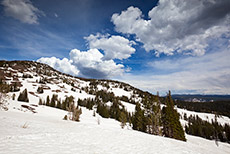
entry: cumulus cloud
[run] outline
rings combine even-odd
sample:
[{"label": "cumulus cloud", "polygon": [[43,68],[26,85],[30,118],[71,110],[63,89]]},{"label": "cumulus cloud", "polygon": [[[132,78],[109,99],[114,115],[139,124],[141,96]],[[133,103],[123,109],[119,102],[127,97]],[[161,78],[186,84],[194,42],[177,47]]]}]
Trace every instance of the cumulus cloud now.
[{"label": "cumulus cloud", "polygon": [[88,41],[88,42],[91,49],[95,48],[103,50],[105,55],[104,58],[104,59],[108,60],[115,59],[120,59],[120,60],[129,58],[135,51],[135,49],[131,46],[136,43],[134,41],[130,41],[127,39],[121,36],[113,36],[97,34],[98,35],[92,35],[92,34],[89,36],[84,38]]},{"label": "cumulus cloud", "polygon": [[117,13],[112,15],[111,21],[114,23],[116,31],[126,34],[133,34],[136,36],[136,40],[142,42],[144,47],[146,51],[155,50],[156,55],[163,53],[169,55],[173,55],[175,51],[178,52],[183,52],[186,54],[198,55],[202,55],[205,53],[205,49],[209,46],[209,41],[221,37],[230,37],[230,28],[229,30],[230,22],[230,0],[224,0],[221,1],[217,0],[195,0],[191,1],[185,0],[160,0],[157,6],[150,10],[148,14],[149,20],[142,19],[143,15],[140,9],[136,7],[129,7],[127,10],[123,11],[119,14]]},{"label": "cumulus cloud", "polygon": [[79,69],[81,74],[84,76],[88,77],[101,78],[109,78],[113,76],[117,76],[121,75],[124,71],[124,66],[121,64],[117,64],[112,60],[103,60],[103,56],[98,49],[91,49],[87,51],[81,51],[76,49],[72,49],[70,53],[70,58],[72,61],[73,65],[74,65]]},{"label": "cumulus cloud", "polygon": [[109,78],[115,76],[119,76],[126,71],[123,65],[121,64],[117,64],[112,60],[103,60],[104,55],[100,53],[101,52],[97,49],[91,49],[87,51],[81,51],[77,49],[74,49],[70,51],[70,59],[65,58],[61,59],[55,57],[47,58],[42,57],[36,61],[47,64],[56,69],[62,72],[78,76],[93,78],[100,78],[104,79]]},{"label": "cumulus cloud", "polygon": [[[207,53],[206,56],[181,58],[177,59],[158,60],[151,63],[149,63],[150,69],[155,71],[153,73],[145,73],[138,75],[126,74],[120,79],[127,82],[142,89],[150,91],[155,93],[157,91],[161,92],[164,96],[168,90],[172,90],[173,93],[208,94],[229,94],[230,90],[230,85],[229,81],[230,77],[230,70],[229,63],[230,53],[228,48],[223,50],[219,50],[216,52],[211,53]],[[151,83],[151,86],[148,85]]]},{"label": "cumulus cloud", "polygon": [[38,17],[42,15],[44,15],[44,13],[34,6],[33,5],[30,0],[3,0],[2,3],[2,4],[4,7],[4,11],[6,15],[14,18],[21,21],[21,22],[31,24],[38,24]]},{"label": "cumulus cloud", "polygon": [[79,70],[73,65],[72,66],[72,62],[66,58],[61,59],[54,57],[49,57],[51,58],[45,57],[43,57],[37,60],[38,62],[47,64],[52,67],[56,69],[61,72],[67,73],[68,74],[77,75],[79,74]]}]

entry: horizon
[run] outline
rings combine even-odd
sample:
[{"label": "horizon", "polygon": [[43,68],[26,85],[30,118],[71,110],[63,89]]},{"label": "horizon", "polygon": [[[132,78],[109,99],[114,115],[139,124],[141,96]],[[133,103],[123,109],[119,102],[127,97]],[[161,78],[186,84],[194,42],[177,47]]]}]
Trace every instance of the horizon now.
[{"label": "horizon", "polygon": [[179,1],[173,0],[168,3],[166,0],[150,0],[146,1],[140,0],[133,1],[129,0],[110,1],[102,0],[95,1],[91,0],[65,1],[58,0],[54,3],[40,0],[0,0],[0,31],[2,35],[0,37],[0,59],[5,60],[27,60],[45,63],[57,70],[75,76],[87,78],[116,80],[124,82],[140,89],[154,93],[159,91],[161,95],[171,90],[173,95],[183,94],[194,95],[230,95],[230,28],[230,1],[226,0],[221,1],[215,0],[211,1],[205,0],[200,1],[196,0],[192,2],[188,1]]}]

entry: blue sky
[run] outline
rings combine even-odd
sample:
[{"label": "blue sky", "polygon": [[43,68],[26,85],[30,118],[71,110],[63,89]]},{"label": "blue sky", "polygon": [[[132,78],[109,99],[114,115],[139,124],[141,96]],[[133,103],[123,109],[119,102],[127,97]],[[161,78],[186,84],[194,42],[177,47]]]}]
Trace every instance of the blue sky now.
[{"label": "blue sky", "polygon": [[158,91],[163,94],[170,90],[174,93],[230,94],[230,9],[230,0],[196,0],[192,1],[182,0],[119,0],[115,1],[109,0],[70,0],[66,1],[60,0],[51,1],[41,0],[0,0],[0,59],[9,60],[32,60],[46,63],[63,72],[78,76],[90,78],[103,78],[118,80],[126,82],[141,89],[155,93]]}]

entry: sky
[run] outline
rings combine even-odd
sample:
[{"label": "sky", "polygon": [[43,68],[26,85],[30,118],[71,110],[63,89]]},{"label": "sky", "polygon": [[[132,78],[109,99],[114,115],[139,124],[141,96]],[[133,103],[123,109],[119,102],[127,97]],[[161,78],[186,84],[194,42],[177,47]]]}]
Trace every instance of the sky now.
[{"label": "sky", "polygon": [[126,82],[138,88],[154,93],[159,91],[162,96],[169,90],[174,94],[230,94],[230,0],[195,0],[191,1],[185,0],[97,0],[54,0],[50,1],[44,0],[0,0],[0,59],[5,60],[30,60],[45,63],[62,72],[81,77],[101,79],[111,79]]}]

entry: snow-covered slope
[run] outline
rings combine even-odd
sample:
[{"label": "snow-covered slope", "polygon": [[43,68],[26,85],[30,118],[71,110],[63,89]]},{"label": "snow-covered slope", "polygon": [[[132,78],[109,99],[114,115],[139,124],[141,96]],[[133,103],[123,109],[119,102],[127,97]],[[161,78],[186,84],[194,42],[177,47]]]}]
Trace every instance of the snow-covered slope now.
[{"label": "snow-covered slope", "polygon": [[123,154],[132,153],[142,154],[155,153],[173,153],[177,154],[184,153],[205,154],[203,153],[215,154],[219,153],[221,154],[230,153],[230,145],[226,143],[218,143],[218,146],[212,141],[188,135],[186,134],[187,142],[180,141],[173,139],[147,134],[132,130],[129,128],[121,129],[118,122],[112,119],[105,119],[100,117],[99,115],[93,116],[93,112],[82,107],[83,113],[81,116],[81,122],[75,122],[62,120],[67,111],[65,111],[45,106],[33,107],[36,108],[37,113],[33,113],[29,111],[24,112],[19,110],[22,104],[29,104],[16,101],[10,101],[9,111],[0,111],[0,154],[42,153],[93,153],[103,154],[106,153],[125,153]]},{"label": "snow-covered slope", "polygon": [[[211,123],[213,119],[214,122],[215,120],[215,114],[208,113],[204,113],[192,111],[189,111],[185,109],[176,108],[178,112],[178,114],[179,112],[181,116],[182,114],[182,118],[183,117],[185,113],[188,118],[190,115],[195,116],[197,116],[203,120],[207,121]],[[225,116],[219,115],[217,118],[218,123],[220,123],[222,125],[226,124],[230,124],[230,118]]]},{"label": "snow-covered slope", "polygon": [[[32,62],[10,62],[0,68],[0,78],[12,85],[15,84],[20,87],[20,91],[8,93],[7,103],[8,111],[0,110],[0,153],[91,153],[180,153],[230,153],[230,144],[220,143],[218,147],[214,141],[204,139],[197,137],[186,135],[187,142],[184,142],[159,136],[152,135],[132,130],[130,126],[125,126],[125,129],[121,129],[120,123],[112,119],[106,119],[97,114],[93,116],[93,111],[82,107],[82,114],[80,117],[80,122],[75,122],[62,120],[67,113],[66,111],[37,104],[41,98],[44,103],[48,95],[51,98],[53,94],[57,94],[59,99],[62,101],[68,96],[74,96],[76,105],[78,99],[91,98],[96,97],[96,93],[101,90],[113,93],[117,98],[121,98],[120,102],[125,108],[130,113],[135,111],[135,102],[141,101],[143,97],[150,94],[141,91],[127,84],[115,81],[103,80],[91,80],[70,76],[59,72],[43,64]],[[204,120],[209,120],[214,119],[214,115],[210,114],[193,112],[177,108],[178,112],[183,116],[183,114],[200,116]],[[29,103],[16,101],[19,95],[26,88],[28,92]],[[222,116],[217,119],[221,124],[230,123],[230,118]],[[44,93],[38,93],[37,90],[39,87],[43,87]],[[26,105],[33,109],[32,111],[22,107],[22,105]],[[182,126],[187,122],[181,119]],[[112,104],[109,100],[106,105],[111,106]],[[11,100],[15,94],[15,100]]]}]

